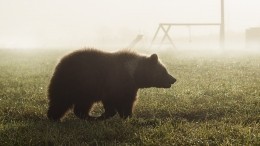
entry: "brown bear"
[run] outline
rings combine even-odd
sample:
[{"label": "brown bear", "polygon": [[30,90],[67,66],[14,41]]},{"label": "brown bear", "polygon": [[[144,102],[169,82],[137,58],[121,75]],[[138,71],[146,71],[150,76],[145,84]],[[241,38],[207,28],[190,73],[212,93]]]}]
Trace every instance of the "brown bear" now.
[{"label": "brown bear", "polygon": [[[93,49],[82,49],[69,54],[61,59],[56,68],[50,82],[48,90],[49,106],[47,115],[50,120],[59,121],[70,108],[73,108],[75,114],[78,118],[90,120],[93,119],[106,119],[111,117],[118,113],[121,118],[131,117],[134,103],[135,102],[138,89],[143,88],[155,87],[160,88],[170,88],[172,84],[177,80],[169,74],[164,66],[160,63],[156,54],[154,54],[148,57],[144,56],[128,51],[122,51],[111,53],[101,51]],[[89,116],[89,112],[93,104],[93,103],[101,101],[105,110],[105,111],[101,116],[96,118]]]}]

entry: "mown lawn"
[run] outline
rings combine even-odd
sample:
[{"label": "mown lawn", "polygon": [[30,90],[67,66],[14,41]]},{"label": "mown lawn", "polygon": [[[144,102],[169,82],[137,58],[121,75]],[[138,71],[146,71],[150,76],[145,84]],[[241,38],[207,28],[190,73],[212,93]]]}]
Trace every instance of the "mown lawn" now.
[{"label": "mown lawn", "polygon": [[[140,90],[138,101],[135,108],[134,115],[131,119],[123,120],[117,116],[111,119],[105,121],[91,122],[78,120],[70,111],[61,123],[54,123],[49,121],[46,116],[46,112],[48,105],[46,94],[48,83],[53,70],[59,58],[63,56],[68,51],[60,50],[0,50],[0,145],[111,145],[260,145],[260,53],[247,54],[243,55],[232,55],[232,53],[224,53],[210,56],[198,55],[188,55],[185,53],[161,53],[159,56],[173,76],[177,78],[177,82],[171,89],[155,89],[155,88]],[[103,110],[101,105],[97,104],[93,110],[93,114],[100,114]]]}]

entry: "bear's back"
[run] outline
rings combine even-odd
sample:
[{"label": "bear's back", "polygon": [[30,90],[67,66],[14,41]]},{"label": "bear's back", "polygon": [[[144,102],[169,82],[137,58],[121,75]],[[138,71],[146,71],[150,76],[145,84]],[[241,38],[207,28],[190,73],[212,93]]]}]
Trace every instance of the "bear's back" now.
[{"label": "bear's back", "polygon": [[57,69],[63,70],[62,73],[69,71],[75,72],[80,71],[86,71],[90,72],[92,70],[98,70],[107,72],[112,70],[123,71],[127,62],[130,62],[138,60],[139,60],[144,57],[142,57],[133,52],[127,51],[121,51],[113,53],[105,52],[93,49],[86,49],[82,50],[79,50],[72,53],[64,57],[63,58],[60,62],[57,67]]},{"label": "bear's back", "polygon": [[111,55],[107,53],[95,50],[80,50],[72,53],[62,58],[56,67],[49,87],[49,96],[55,96],[56,92],[60,95],[60,92],[69,92],[71,94],[78,94],[82,92],[87,89],[91,91],[99,92],[101,89],[103,84],[106,77],[107,71],[111,65],[111,59],[109,59]]},{"label": "bear's back", "polygon": [[112,84],[120,87],[119,83],[125,80],[130,80],[130,70],[132,70],[132,65],[128,65],[127,62],[131,62],[141,57],[134,53],[127,51],[122,51],[114,53],[110,53],[97,50],[89,49],[84,50],[79,50],[72,53],[62,58],[58,64],[56,68],[51,82],[50,87],[62,87],[64,91],[73,89],[78,90],[84,90],[87,88],[90,90],[96,90],[104,88]]},{"label": "bear's back", "polygon": [[92,67],[92,66],[96,68],[100,66],[100,65],[104,65],[103,66],[109,63],[111,54],[103,52],[96,50],[78,50],[80,51],[76,51],[62,58],[62,59],[58,65],[58,67],[61,66],[67,68],[64,66],[68,66],[72,69],[73,68],[77,70],[78,69],[82,70],[83,69],[87,67]]}]

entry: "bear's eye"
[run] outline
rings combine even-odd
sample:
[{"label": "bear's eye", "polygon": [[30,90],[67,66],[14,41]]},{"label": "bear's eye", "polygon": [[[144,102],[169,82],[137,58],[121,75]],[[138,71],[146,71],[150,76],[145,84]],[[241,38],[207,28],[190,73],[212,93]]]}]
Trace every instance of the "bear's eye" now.
[{"label": "bear's eye", "polygon": [[163,77],[167,76],[168,72],[167,74],[167,70],[163,69],[160,73],[159,75],[158,73],[158,76]]}]

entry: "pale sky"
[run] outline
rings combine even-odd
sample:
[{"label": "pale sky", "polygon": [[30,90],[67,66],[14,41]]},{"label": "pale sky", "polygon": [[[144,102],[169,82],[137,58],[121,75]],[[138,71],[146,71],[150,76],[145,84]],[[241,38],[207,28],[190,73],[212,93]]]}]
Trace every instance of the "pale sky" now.
[{"label": "pale sky", "polygon": [[[211,22],[216,23],[220,22],[220,0],[91,0],[4,0],[0,0],[0,48],[47,48],[92,46],[98,41],[105,41],[116,40],[130,43],[135,36],[140,33],[150,37],[154,34],[159,23],[196,23]],[[260,0],[225,0],[225,18],[227,31],[244,32],[247,28],[252,27],[260,26]]]}]

